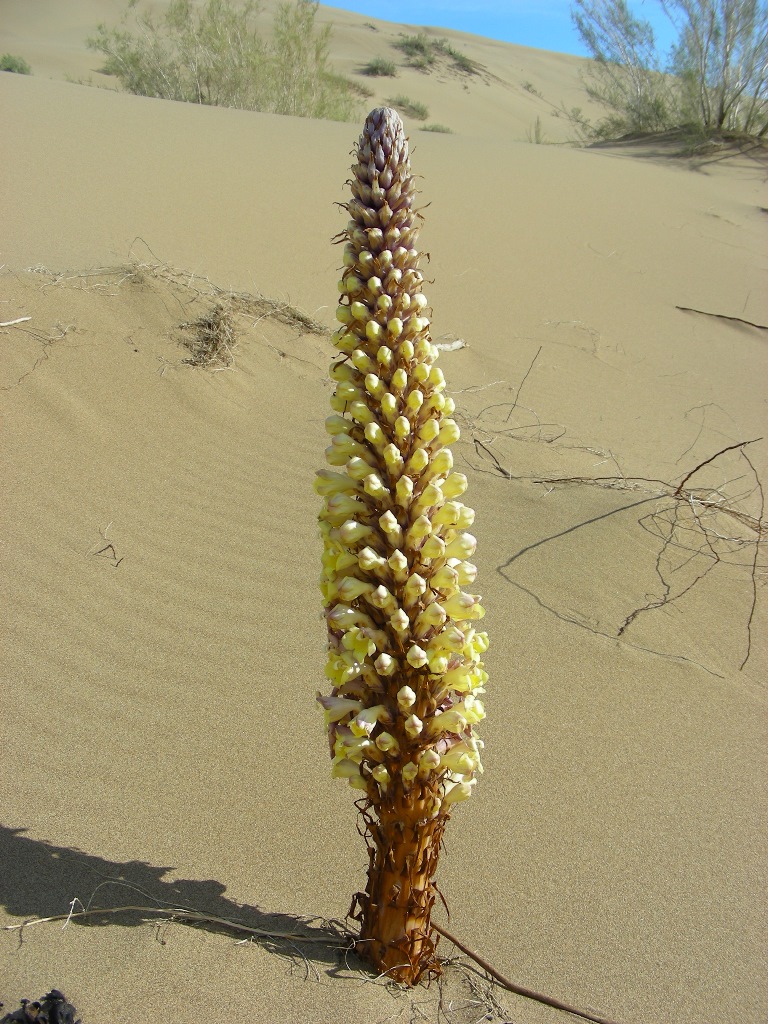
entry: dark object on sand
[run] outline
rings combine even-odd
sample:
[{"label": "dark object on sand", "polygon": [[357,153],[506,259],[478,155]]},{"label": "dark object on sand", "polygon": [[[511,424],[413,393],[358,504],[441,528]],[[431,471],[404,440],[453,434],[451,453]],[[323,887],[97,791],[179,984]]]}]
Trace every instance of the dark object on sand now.
[{"label": "dark object on sand", "polygon": [[56,989],[52,989],[48,994],[38,1001],[21,1000],[21,1007],[12,1013],[7,1014],[0,1020],[0,1024],[12,1024],[12,1022],[21,1022],[21,1024],[81,1024],[80,1018],[76,1018],[77,1011],[73,1005],[69,1003],[63,993]]}]

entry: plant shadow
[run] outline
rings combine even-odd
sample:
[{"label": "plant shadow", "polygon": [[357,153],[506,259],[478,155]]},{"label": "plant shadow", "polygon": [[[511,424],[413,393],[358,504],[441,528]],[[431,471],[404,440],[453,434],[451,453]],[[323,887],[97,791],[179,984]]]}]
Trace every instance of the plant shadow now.
[{"label": "plant shadow", "polygon": [[[0,825],[0,903],[11,916],[27,921],[74,913],[69,924],[84,927],[133,927],[145,924],[156,916],[158,920],[174,918],[173,910],[183,909],[215,920],[193,921],[177,915],[175,920],[188,926],[252,941],[279,955],[309,959],[325,968],[329,975],[358,965],[357,959],[349,949],[352,939],[342,923],[262,911],[258,906],[240,904],[225,897],[226,886],[217,880],[165,879],[172,866],[155,866],[140,860],[114,862],[70,847],[64,847],[28,837],[25,830]],[[87,908],[88,916],[75,917],[75,913]],[[133,908],[115,912],[118,907]]]}]

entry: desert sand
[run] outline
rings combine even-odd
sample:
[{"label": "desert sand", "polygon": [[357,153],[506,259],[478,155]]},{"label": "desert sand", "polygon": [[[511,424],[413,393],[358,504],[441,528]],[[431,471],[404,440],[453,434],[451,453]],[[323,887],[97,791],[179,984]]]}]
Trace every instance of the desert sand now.
[{"label": "desert sand", "polygon": [[[444,986],[395,991],[346,954],[340,928],[368,863],[349,788],[331,779],[316,691],[325,685],[314,472],[322,467],[340,250],[330,240],[344,225],[345,178],[366,111],[398,91],[414,96],[454,134],[425,133],[406,121],[421,185],[434,341],[465,343],[440,357],[464,434],[453,452],[469,480],[489,636],[485,776],[451,821],[437,881],[451,909],[434,917],[509,978],[626,1024],[760,1024],[766,1020],[766,672],[765,555],[756,551],[767,470],[766,158],[727,150],[688,160],[660,144],[575,150],[553,107],[581,103],[578,59],[440,31],[486,70],[477,78],[402,69],[396,82],[373,79],[357,125],[169,103],[117,93],[82,40],[118,3],[0,0],[0,49],[28,59],[34,76],[0,74],[2,121],[0,323],[0,362],[2,425],[2,804],[0,898],[4,926],[92,906],[182,906],[264,931],[300,933],[313,941],[266,939],[127,913],[0,932],[0,998],[9,1010],[55,986],[76,1003],[84,1024],[133,1024],[167,1017],[178,1022],[478,1021],[553,1024],[567,1015],[486,983],[464,956],[446,970]],[[404,27],[323,7],[334,26],[332,60],[346,75],[390,47]],[[236,303],[232,360],[209,369],[189,364],[190,326],[221,301]],[[525,142],[537,115],[551,146]]]}]

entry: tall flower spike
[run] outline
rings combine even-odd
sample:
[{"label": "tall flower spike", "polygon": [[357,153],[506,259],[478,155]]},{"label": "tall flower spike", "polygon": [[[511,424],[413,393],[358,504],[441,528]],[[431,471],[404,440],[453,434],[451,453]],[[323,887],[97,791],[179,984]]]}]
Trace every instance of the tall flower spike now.
[{"label": "tall flower spike", "polygon": [[355,896],[354,905],[361,928],[357,953],[391,978],[410,985],[439,970],[430,923],[441,837],[454,804],[470,796],[481,768],[475,725],[485,714],[479,695],[487,678],[481,658],[489,642],[475,627],[484,613],[479,597],[460,590],[477,572],[466,558],[475,551],[475,539],[463,531],[474,521],[474,512],[460,501],[467,479],[454,471],[449,446],[460,437],[430,334],[416,241],[415,188],[402,121],[392,108],[377,108],[368,116],[360,139],[351,185],[337,320],[342,325],[332,339],[340,354],[330,368],[336,386],[327,427],[332,443],[325,453],[333,470],[319,471],[315,488],[325,501],[319,517],[324,548],[321,587],[326,607],[330,651],[325,672],[333,684],[330,696],[319,698],[329,733],[334,774],[365,794],[359,806],[366,826],[370,860],[366,891]]}]

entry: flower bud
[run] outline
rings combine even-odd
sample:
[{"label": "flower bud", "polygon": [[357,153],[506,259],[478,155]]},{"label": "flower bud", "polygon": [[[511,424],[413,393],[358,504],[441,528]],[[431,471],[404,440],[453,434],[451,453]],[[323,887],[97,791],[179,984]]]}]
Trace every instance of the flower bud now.
[{"label": "flower bud", "polygon": [[455,443],[460,437],[460,430],[457,423],[451,419],[444,419],[441,423],[437,437],[438,441],[441,445],[449,445]]},{"label": "flower bud", "polygon": [[375,742],[376,747],[383,752],[393,753],[395,752],[400,748],[394,736],[387,732],[382,732],[376,737]]},{"label": "flower bud", "polygon": [[423,722],[415,715],[411,715],[405,720],[404,727],[406,733],[410,738],[414,738],[419,735],[420,735],[423,729]]},{"label": "flower bud", "polygon": [[396,659],[385,653],[381,653],[374,663],[375,668],[381,676],[388,677],[394,674],[398,669],[398,663]]},{"label": "flower bud", "polygon": [[429,464],[429,454],[425,448],[421,447],[416,447],[412,452],[410,457],[405,464],[404,472],[412,476],[418,476],[424,471]]},{"label": "flower bud", "polygon": [[389,557],[387,561],[394,574],[396,582],[403,583],[407,577],[408,571],[408,560],[401,550],[395,550]]},{"label": "flower bud", "polygon": [[404,475],[398,480],[395,491],[396,501],[402,507],[409,507],[413,493],[413,482],[409,477]]},{"label": "flower bud", "polygon": [[386,560],[370,547],[365,547],[357,554],[357,560],[360,568],[367,572],[373,572],[380,573],[386,570]]},{"label": "flower bud", "polygon": [[411,666],[415,668],[422,668],[427,662],[427,656],[424,650],[419,646],[414,644],[409,649],[406,656],[406,659]]},{"label": "flower bud", "polygon": [[427,748],[420,757],[418,765],[419,773],[419,777],[426,777],[429,773],[433,772],[440,767],[441,757],[433,748]]},{"label": "flower bud", "polygon": [[468,484],[466,475],[459,473],[452,473],[446,480],[442,487],[443,492],[446,498],[450,499],[458,497],[466,491]]},{"label": "flower bud", "polygon": [[477,543],[476,538],[472,535],[467,533],[463,533],[447,543],[445,550],[445,557],[452,558],[464,559],[473,555],[476,549]]},{"label": "flower bud", "polygon": [[445,542],[434,533],[425,540],[420,553],[423,559],[433,560],[441,558],[445,555],[446,547]]},{"label": "flower bud", "polygon": [[416,694],[410,686],[404,685],[398,692],[397,697],[397,701],[401,709],[405,710],[413,706],[416,700]]}]

